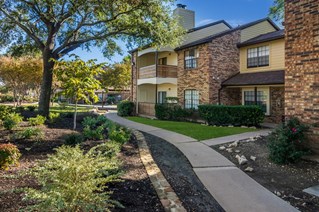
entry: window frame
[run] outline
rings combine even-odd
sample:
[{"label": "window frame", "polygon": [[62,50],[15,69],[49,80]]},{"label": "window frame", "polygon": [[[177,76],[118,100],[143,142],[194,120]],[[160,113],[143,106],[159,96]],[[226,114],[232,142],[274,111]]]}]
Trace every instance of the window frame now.
[{"label": "window frame", "polygon": [[[165,104],[166,103],[167,91],[158,91],[157,94],[157,104]],[[165,93],[165,98],[163,98],[163,93]],[[161,99],[162,101],[163,102],[160,101]]]},{"label": "window frame", "polygon": [[[197,110],[199,105],[200,95],[199,91],[195,89],[188,89],[184,90],[184,108],[187,109],[193,109]],[[191,92],[190,95],[191,98],[189,99],[190,100],[186,99],[187,92],[189,91]],[[188,101],[190,101],[190,104],[189,104],[188,105]],[[195,100],[196,102],[198,104],[195,104]],[[188,106],[190,105],[190,107]],[[198,96],[195,96],[196,95]]]},{"label": "window frame", "polygon": [[[184,53],[184,69],[187,70],[197,69],[198,67],[198,63],[199,53],[198,48],[190,48],[192,49],[185,50]],[[194,51],[194,56],[189,56],[191,51]],[[188,51],[188,56],[187,54]]]},{"label": "window frame", "polygon": [[[270,88],[261,87],[257,87],[257,92],[262,91],[266,96],[266,110],[265,115],[270,116],[270,106],[271,108],[270,99]],[[255,100],[255,88],[253,87],[249,88],[244,88],[240,89],[242,90],[242,105],[245,105],[245,92],[250,91],[252,91],[254,94],[254,102]],[[258,96],[258,93],[257,94]]]},{"label": "window frame", "polygon": [[[247,48],[247,59],[246,64],[247,62],[247,68],[254,68],[270,66],[270,46],[268,45],[263,45],[265,46],[260,46],[251,48]],[[257,64],[255,65],[249,65],[250,63],[249,64],[249,59],[252,59],[249,56],[251,53],[248,51],[253,50],[256,49],[257,59]],[[268,63],[266,64],[261,64],[261,57],[265,57],[260,55],[261,54],[261,50],[259,50],[263,48],[268,48],[266,49],[267,51],[265,52],[268,52],[268,55],[265,56],[268,56]]]}]

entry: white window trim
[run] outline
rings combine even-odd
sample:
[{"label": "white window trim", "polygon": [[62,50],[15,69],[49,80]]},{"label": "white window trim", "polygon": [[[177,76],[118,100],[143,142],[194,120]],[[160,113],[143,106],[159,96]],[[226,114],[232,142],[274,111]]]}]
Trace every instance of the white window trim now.
[{"label": "white window trim", "polygon": [[[270,114],[270,90],[268,86],[268,88],[262,87],[257,87],[257,91],[264,91],[266,94],[267,95],[266,106],[267,111],[266,111],[265,115],[269,116]],[[242,88],[242,105],[244,105],[244,92],[247,91],[255,91],[255,87],[250,87],[252,88]]]}]

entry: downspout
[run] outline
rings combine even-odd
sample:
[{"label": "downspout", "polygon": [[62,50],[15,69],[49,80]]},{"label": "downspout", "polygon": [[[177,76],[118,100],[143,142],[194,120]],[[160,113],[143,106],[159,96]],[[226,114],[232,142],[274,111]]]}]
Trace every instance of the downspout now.
[{"label": "downspout", "polygon": [[155,54],[155,64],[156,68],[155,69],[156,73],[155,74],[156,81],[154,82],[156,82],[155,91],[155,104],[159,103],[158,102],[157,97],[158,87],[157,83],[158,71],[158,51],[156,51]]}]

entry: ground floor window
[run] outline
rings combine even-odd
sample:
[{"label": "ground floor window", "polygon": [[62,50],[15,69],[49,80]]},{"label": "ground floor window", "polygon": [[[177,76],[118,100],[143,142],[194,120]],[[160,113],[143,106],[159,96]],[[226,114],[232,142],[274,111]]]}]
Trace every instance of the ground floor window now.
[{"label": "ground floor window", "polygon": [[192,108],[194,109],[198,109],[199,101],[199,91],[195,90],[185,90],[184,96],[185,104],[185,108],[188,109]]},{"label": "ground floor window", "polygon": [[157,103],[161,104],[166,103],[167,92],[165,91],[162,91],[158,92],[158,102]]},{"label": "ground floor window", "polygon": [[244,88],[246,89],[242,89],[242,104],[245,105],[259,105],[265,113],[267,115],[271,114],[270,113],[270,109],[269,92],[269,88],[256,88],[258,89],[252,88]]}]

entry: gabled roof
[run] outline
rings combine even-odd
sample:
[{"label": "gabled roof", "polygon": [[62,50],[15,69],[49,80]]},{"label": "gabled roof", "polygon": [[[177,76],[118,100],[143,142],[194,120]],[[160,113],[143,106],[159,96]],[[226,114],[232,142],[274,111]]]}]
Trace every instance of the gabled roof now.
[{"label": "gabled roof", "polygon": [[285,37],[285,33],[284,30],[280,30],[278,31],[272,32],[260,35],[256,37],[246,41],[238,44],[237,46],[239,47],[243,47],[246,46],[260,43],[264,42],[271,41],[279,39],[283,39]]},{"label": "gabled roof", "polygon": [[[195,32],[199,30],[205,29],[206,28],[211,27],[215,25],[221,24],[225,24],[228,28],[232,29],[232,26],[229,24],[224,20],[220,20],[215,22],[214,22],[201,26],[190,29],[187,32],[187,34]],[[147,45],[146,45],[142,47],[136,48],[129,51],[127,52],[132,53],[139,50],[148,48],[152,45],[149,44]]]},{"label": "gabled roof", "polygon": [[252,26],[259,23],[266,21],[268,21],[276,30],[280,30],[280,28],[269,18],[262,18],[264,19],[257,20],[240,26],[230,29],[214,35],[210,36],[207,37],[193,42],[179,47],[174,50],[178,50],[177,51],[182,49],[191,47],[202,44],[210,42],[215,39],[223,36],[229,34],[238,30],[242,30]]},{"label": "gabled roof", "polygon": [[283,70],[279,70],[277,71],[265,71],[250,73],[240,73],[222,82],[222,86],[238,86],[257,85],[273,85],[284,84],[285,80],[285,71]]}]

